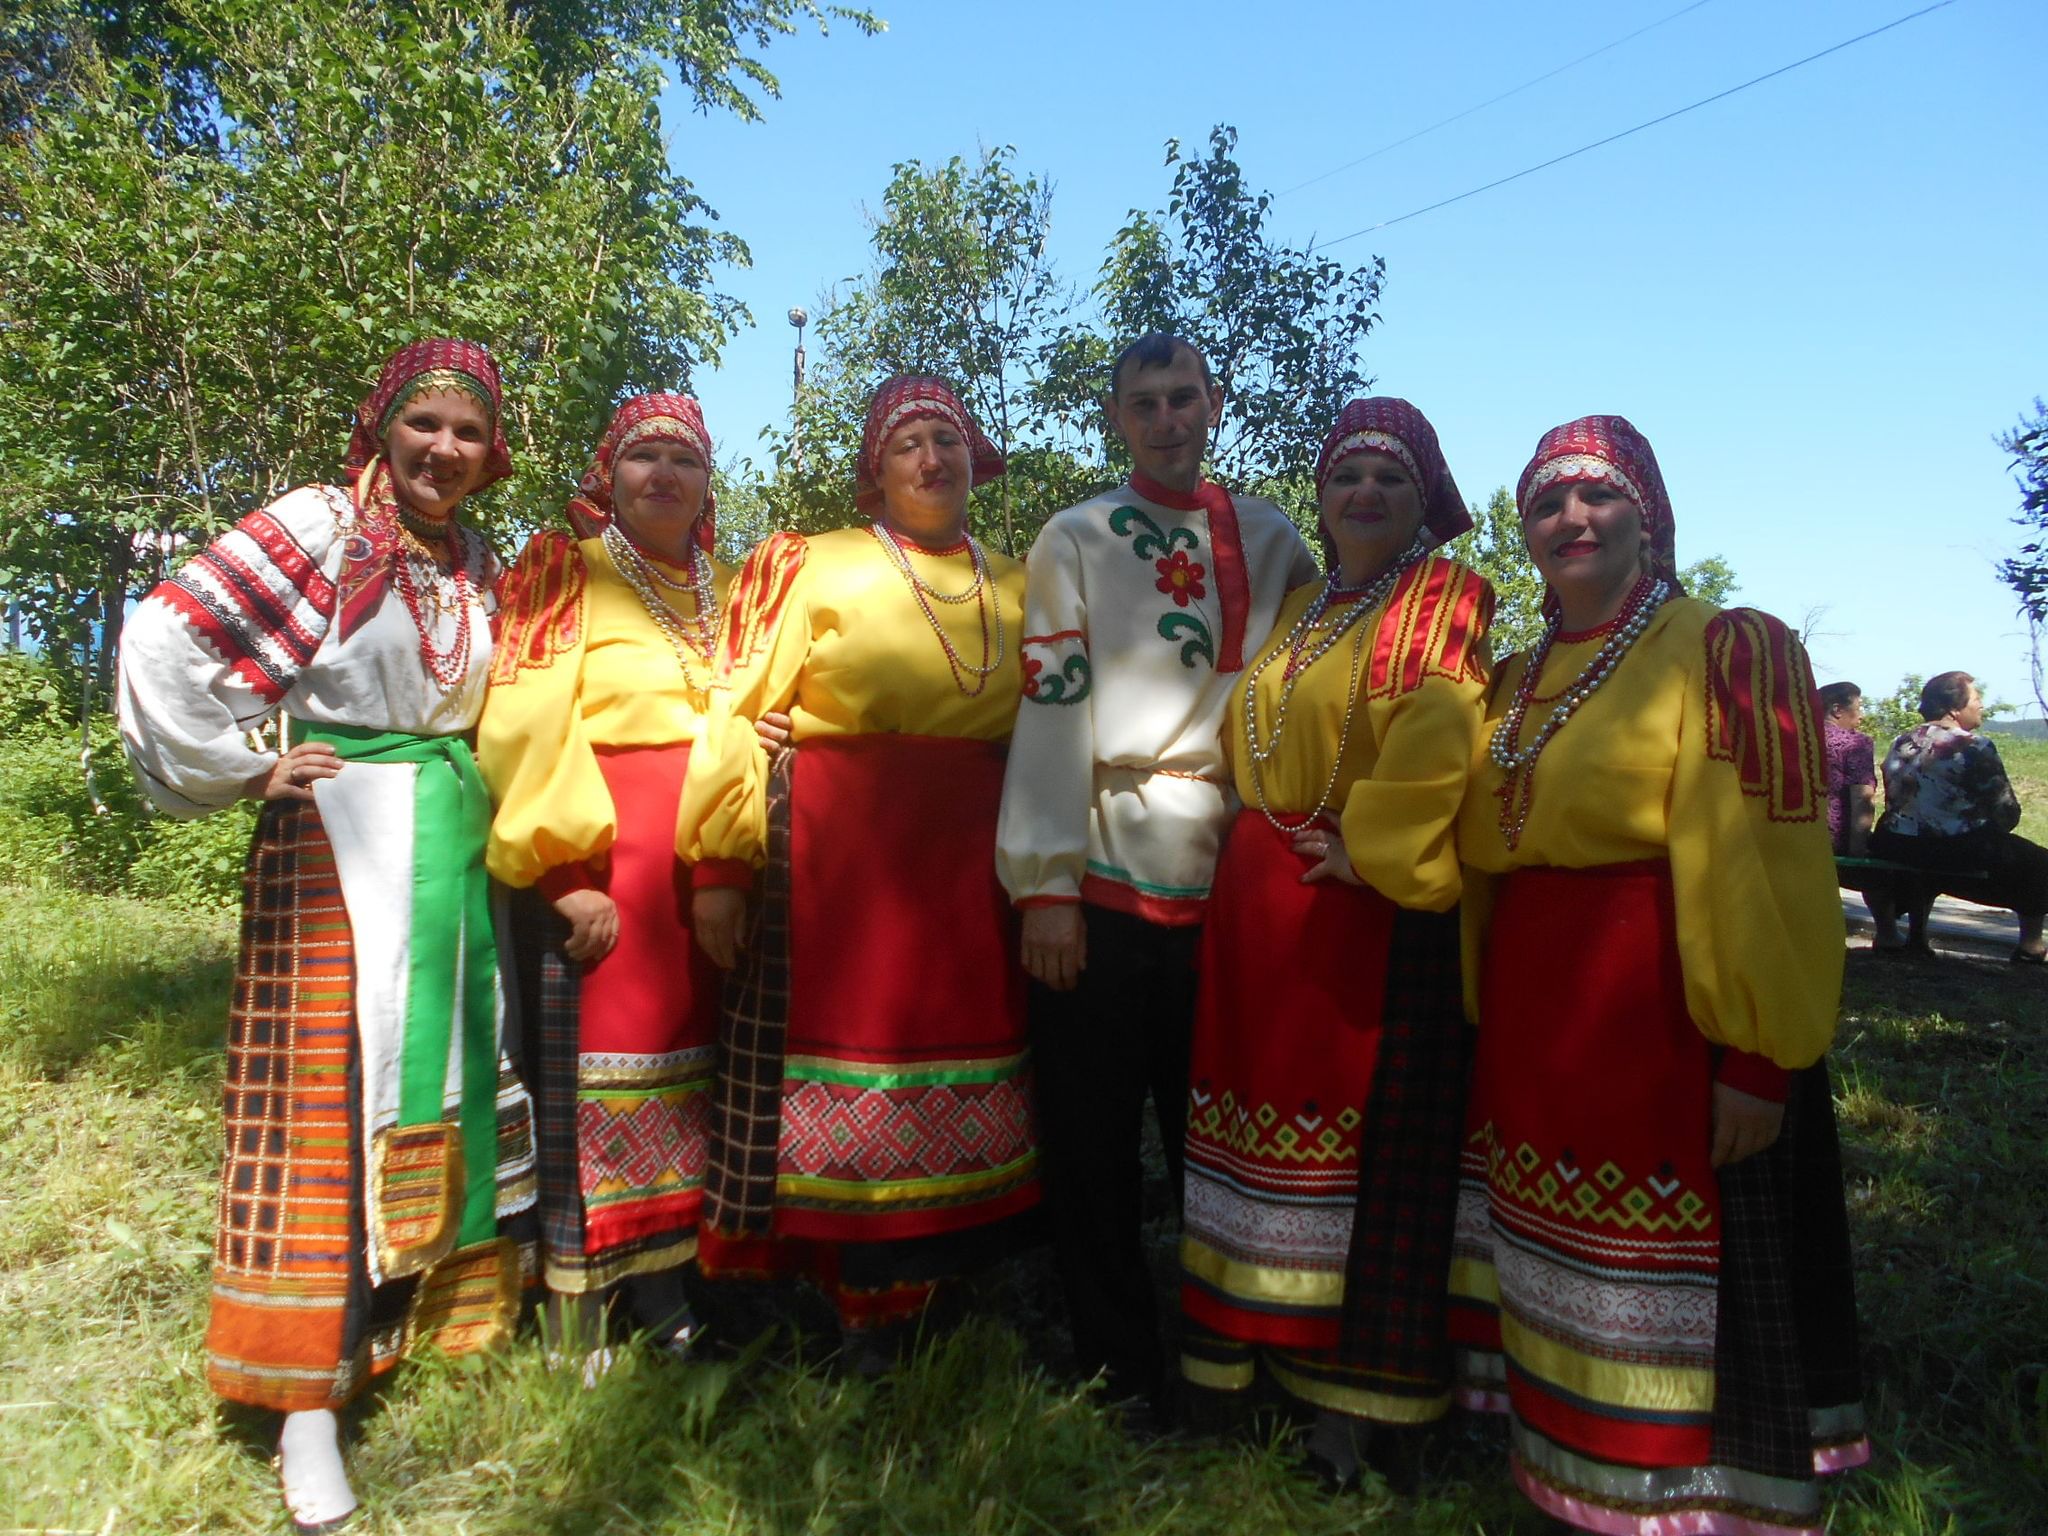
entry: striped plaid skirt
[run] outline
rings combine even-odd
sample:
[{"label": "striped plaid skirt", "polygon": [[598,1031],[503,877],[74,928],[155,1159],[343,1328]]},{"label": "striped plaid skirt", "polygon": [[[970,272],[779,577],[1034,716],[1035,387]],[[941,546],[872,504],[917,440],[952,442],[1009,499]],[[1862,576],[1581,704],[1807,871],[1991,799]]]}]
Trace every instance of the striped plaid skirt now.
[{"label": "striped plaid skirt", "polygon": [[[1510,1413],[1512,1468],[1521,1488],[1547,1513],[1582,1528],[1628,1536],[1786,1536],[1820,1529],[1819,1475],[1867,1460],[1841,1172],[1825,1064],[1794,1074],[1782,1133],[1771,1149],[1716,1172],[1710,1162],[1714,1052],[1691,1021],[1685,1001],[1668,867],[1653,862],[1588,869],[1518,870],[1501,880],[1486,950],[1479,1036],[1453,1272],[1453,1326],[1464,1402]],[[1571,943],[1559,943],[1558,913],[1571,913]]]},{"label": "striped plaid skirt", "polygon": [[[517,1217],[503,1224],[498,1240],[456,1249],[423,1272],[372,1284],[364,1212],[364,1162],[359,1050],[353,1010],[355,950],[332,845],[313,806],[283,800],[264,807],[245,870],[239,962],[230,1014],[224,1104],[227,1145],[219,1196],[211,1310],[206,1344],[208,1383],[223,1398],[284,1411],[337,1407],[410,1350],[429,1344],[453,1354],[485,1347],[505,1336],[517,1307],[531,1245],[520,1245]],[[499,1170],[524,1169],[531,1155],[525,1095],[500,1058]],[[405,1176],[393,1161],[393,1186]]]}]

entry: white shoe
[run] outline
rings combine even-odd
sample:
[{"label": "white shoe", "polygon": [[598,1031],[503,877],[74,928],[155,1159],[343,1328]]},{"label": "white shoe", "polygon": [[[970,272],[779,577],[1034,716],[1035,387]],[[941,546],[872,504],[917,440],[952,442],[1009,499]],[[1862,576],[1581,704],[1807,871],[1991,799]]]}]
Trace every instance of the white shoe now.
[{"label": "white shoe", "polygon": [[337,1530],[356,1513],[359,1504],[347,1478],[340,1451],[336,1416],[329,1410],[306,1410],[286,1414],[279,1439],[275,1464],[288,1513],[297,1532],[322,1533]]}]

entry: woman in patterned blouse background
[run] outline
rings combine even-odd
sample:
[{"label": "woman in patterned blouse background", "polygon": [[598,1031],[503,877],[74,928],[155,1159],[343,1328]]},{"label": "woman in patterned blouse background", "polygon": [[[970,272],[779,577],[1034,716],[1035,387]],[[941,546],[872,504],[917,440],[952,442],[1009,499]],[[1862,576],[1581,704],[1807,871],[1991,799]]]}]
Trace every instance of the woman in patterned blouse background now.
[{"label": "woman in patterned blouse background", "polygon": [[1887,806],[1870,841],[1872,854],[1933,871],[1986,873],[1999,904],[2010,905],[2019,921],[2020,941],[2011,958],[2018,963],[2048,963],[2042,928],[2048,913],[2048,850],[2015,833],[2022,812],[1994,742],[1977,733],[1985,714],[1981,690],[1968,672],[1948,671],[1927,680],[1919,701],[1924,723],[1894,739],[1883,764]]}]

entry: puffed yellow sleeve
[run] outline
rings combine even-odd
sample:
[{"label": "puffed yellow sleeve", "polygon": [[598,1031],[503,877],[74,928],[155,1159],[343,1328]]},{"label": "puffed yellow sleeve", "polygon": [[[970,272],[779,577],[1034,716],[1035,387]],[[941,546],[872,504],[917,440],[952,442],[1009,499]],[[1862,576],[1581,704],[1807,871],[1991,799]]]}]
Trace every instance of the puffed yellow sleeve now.
[{"label": "puffed yellow sleeve", "polygon": [[744,871],[765,861],[768,762],[753,725],[762,714],[785,709],[792,700],[809,649],[811,626],[803,578],[806,544],[799,534],[777,533],[757,547],[745,561],[721,620],[716,666],[700,736],[692,747],[679,807],[676,844],[679,857],[697,867],[693,877],[698,885],[740,883]]},{"label": "puffed yellow sleeve", "polygon": [[485,856],[491,874],[508,885],[528,888],[550,872],[593,859],[608,851],[616,835],[616,810],[582,726],[579,687],[587,629],[587,573],[576,542],[563,532],[544,532],[531,539],[506,581],[488,694],[478,729],[477,761],[496,807]]},{"label": "puffed yellow sleeve", "polygon": [[1810,1065],[1826,1051],[1835,1032],[1844,962],[1845,930],[1826,820],[1820,716],[1810,664],[1800,643],[1778,620],[1751,609],[1724,610],[1709,621],[1685,706],[1670,804],[1669,850],[1681,964],[1690,1016],[1709,1040],[1791,1071]]},{"label": "puffed yellow sleeve", "polygon": [[1348,855],[1359,876],[1399,906],[1437,912],[1457,905],[1462,884],[1454,829],[1472,766],[1486,686],[1486,638],[1495,600],[1486,579],[1448,559],[1434,558],[1419,565],[1391,594],[1376,629],[1361,687],[1377,753],[1371,771],[1354,784],[1345,797],[1340,819]]}]

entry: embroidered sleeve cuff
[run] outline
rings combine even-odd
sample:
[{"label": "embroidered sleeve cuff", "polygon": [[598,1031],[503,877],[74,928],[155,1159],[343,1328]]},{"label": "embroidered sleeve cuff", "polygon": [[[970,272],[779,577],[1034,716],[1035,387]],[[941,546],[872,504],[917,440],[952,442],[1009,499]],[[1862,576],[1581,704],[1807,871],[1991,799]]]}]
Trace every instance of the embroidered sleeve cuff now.
[{"label": "embroidered sleeve cuff", "polygon": [[1020,910],[1071,905],[1080,905],[1081,899],[1078,894],[1043,894],[1023,897],[1015,900],[1013,905]]},{"label": "embroidered sleeve cuff", "polygon": [[1774,1103],[1784,1103],[1788,1094],[1790,1072],[1761,1055],[1729,1049],[1723,1054],[1716,1072],[1716,1081],[1743,1093]]},{"label": "embroidered sleeve cuff", "polygon": [[721,858],[705,858],[692,865],[691,880],[694,889],[725,887],[745,889],[752,885],[752,868],[745,860]]}]

